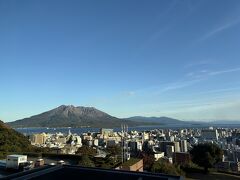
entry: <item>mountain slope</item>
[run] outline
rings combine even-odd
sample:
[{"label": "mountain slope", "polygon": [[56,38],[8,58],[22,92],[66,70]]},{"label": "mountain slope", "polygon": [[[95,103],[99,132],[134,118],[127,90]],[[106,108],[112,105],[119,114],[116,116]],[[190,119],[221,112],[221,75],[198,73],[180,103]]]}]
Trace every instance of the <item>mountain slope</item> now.
[{"label": "mountain slope", "polygon": [[180,124],[184,123],[182,124],[188,123],[188,122],[175,119],[167,117],[147,117],[137,116],[133,116],[135,117],[126,118],[126,120],[129,120],[137,122],[144,122],[153,123],[168,124]]},{"label": "mountain slope", "polygon": [[79,127],[83,126],[98,127],[121,127],[121,123],[122,125],[124,123],[129,125],[130,126],[135,126],[145,124],[147,123],[133,122],[135,121],[124,120],[111,116],[108,114],[96,109],[92,107],[84,107],[80,106],[76,107],[71,105],[69,106],[63,105],[51,110],[31,117],[30,118],[26,118],[12,122],[8,123],[12,127],[66,127]]},{"label": "mountain slope", "polygon": [[30,143],[26,137],[20,133],[12,129],[7,125],[1,121],[0,122],[0,158],[4,157],[7,152],[28,152],[32,150],[32,145],[31,147]]}]

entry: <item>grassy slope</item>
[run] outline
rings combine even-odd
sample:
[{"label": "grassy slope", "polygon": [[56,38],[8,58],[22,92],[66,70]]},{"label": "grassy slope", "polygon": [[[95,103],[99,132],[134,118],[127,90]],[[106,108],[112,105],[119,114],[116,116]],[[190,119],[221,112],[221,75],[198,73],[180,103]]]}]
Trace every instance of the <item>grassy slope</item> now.
[{"label": "grassy slope", "polygon": [[28,152],[32,150],[33,148],[28,140],[25,136],[18,132],[12,129],[1,121],[0,122],[0,157],[2,158],[9,152]]}]

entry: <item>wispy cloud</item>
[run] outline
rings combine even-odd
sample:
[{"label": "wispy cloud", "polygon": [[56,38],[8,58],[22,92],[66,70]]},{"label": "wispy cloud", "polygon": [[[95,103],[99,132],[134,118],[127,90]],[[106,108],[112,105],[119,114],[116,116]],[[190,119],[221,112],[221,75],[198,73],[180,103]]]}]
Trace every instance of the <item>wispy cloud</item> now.
[{"label": "wispy cloud", "polygon": [[234,68],[232,69],[228,69],[226,70],[214,71],[207,74],[214,76],[215,75],[219,75],[227,73],[235,72],[240,71],[240,68]]},{"label": "wispy cloud", "polygon": [[224,74],[229,73],[237,72],[240,71],[240,67],[236,68],[234,68],[222,70],[214,71],[204,69],[202,70],[191,72],[187,73],[186,76],[189,77],[194,78],[192,79],[197,79],[206,78],[210,76],[215,76]]},{"label": "wispy cloud", "polygon": [[147,88],[135,89],[135,90],[123,93],[124,96],[134,96],[138,98],[142,96],[146,97],[147,96],[154,96],[159,95],[173,91],[185,88],[193,85],[199,81],[198,79],[194,79],[192,80],[181,80],[169,83],[163,83],[155,86],[145,87]]},{"label": "wispy cloud", "polygon": [[227,23],[222,24],[214,29],[213,29],[209,32],[205,34],[198,40],[199,42],[204,41],[219,33],[232,27],[240,23],[240,18],[239,18],[237,19],[236,19],[230,22],[225,22]]},{"label": "wispy cloud", "polygon": [[206,60],[201,60],[193,62],[187,63],[189,64],[184,65],[184,68],[188,69],[189,68],[197,67],[201,66],[210,65],[216,64],[216,61],[212,59],[204,59]]},{"label": "wispy cloud", "polygon": [[170,91],[175,90],[181,89],[192,85],[198,82],[198,80],[184,80],[180,81],[171,83],[165,85],[159,89],[158,94]]},{"label": "wispy cloud", "polygon": [[186,74],[186,76],[192,78],[190,79],[185,79],[177,81],[170,83],[160,84],[156,86],[153,86],[141,89],[137,89],[132,91],[125,92],[124,95],[130,96],[142,94],[146,92],[154,94],[160,94],[175,90],[182,89],[193,85],[201,81],[206,80],[207,77],[212,76],[223,75],[221,74],[236,72],[240,71],[240,67],[238,68],[227,69],[223,70],[213,71],[205,69],[200,70],[195,72],[190,72]]}]

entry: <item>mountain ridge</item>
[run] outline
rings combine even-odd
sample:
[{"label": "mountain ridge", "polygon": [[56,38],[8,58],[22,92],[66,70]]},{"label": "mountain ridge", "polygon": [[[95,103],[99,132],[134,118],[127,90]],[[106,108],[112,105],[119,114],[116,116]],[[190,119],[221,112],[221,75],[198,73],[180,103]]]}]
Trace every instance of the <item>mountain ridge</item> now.
[{"label": "mountain ridge", "polygon": [[137,116],[132,116],[134,117],[125,118],[126,120],[130,120],[138,122],[150,122],[154,123],[169,124],[176,124],[185,123],[189,123],[189,122],[176,119],[164,116],[159,117],[151,116],[153,117]]},{"label": "mountain ridge", "polygon": [[76,106],[70,105],[61,105],[61,106],[39,114],[26,118],[7,123],[12,127],[16,128],[27,127],[121,127],[121,124],[128,124],[128,126],[149,125],[156,125],[156,123],[141,122],[137,122],[125,119],[121,119],[110,115],[93,107]]},{"label": "mountain ridge", "polygon": [[55,108],[36,115],[11,122],[3,125],[6,126],[15,128],[36,127],[55,127],[53,128],[60,127],[96,127],[100,128],[104,127],[106,128],[121,127],[121,124],[128,124],[128,126],[145,126],[154,125],[158,126],[161,125],[165,125],[182,124],[180,125],[191,124],[195,125],[197,124],[201,125],[206,124],[212,125],[219,124],[240,124],[240,121],[234,120],[236,121],[226,121],[222,120],[205,122],[206,121],[185,121],[172,118],[164,116],[158,117],[153,116],[149,117],[141,116],[135,116],[127,118],[118,118],[110,115],[104,112],[93,107],[89,107],[68,105],[62,105]]}]

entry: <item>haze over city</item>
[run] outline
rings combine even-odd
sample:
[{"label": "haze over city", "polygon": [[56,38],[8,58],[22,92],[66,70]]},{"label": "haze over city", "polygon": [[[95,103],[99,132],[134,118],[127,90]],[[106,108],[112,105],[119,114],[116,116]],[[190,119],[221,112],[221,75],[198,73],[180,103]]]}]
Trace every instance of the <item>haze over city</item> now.
[{"label": "haze over city", "polygon": [[0,102],[0,118],[6,122],[28,117],[57,107],[62,104],[72,104],[78,106],[92,106],[117,117],[144,116],[166,116],[179,119],[208,121],[217,120],[240,120],[239,110],[240,106],[240,81],[240,50],[240,1],[234,0],[227,2],[222,0],[182,1],[108,1],[104,4],[100,1],[73,1],[69,2],[56,0],[50,1],[0,1],[0,79],[1,85]]}]

